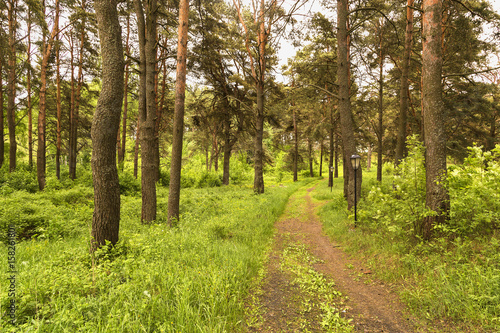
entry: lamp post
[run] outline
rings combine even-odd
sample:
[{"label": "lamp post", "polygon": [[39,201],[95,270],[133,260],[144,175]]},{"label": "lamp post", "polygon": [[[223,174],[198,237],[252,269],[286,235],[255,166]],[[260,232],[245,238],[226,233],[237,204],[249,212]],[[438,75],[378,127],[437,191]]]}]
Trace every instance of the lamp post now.
[{"label": "lamp post", "polygon": [[330,187],[331,187],[331,191],[332,193],[333,183],[333,178],[334,166],[332,166],[329,168],[330,174],[329,180],[331,180]]},{"label": "lamp post", "polygon": [[350,161],[351,159],[351,164],[354,171],[354,198],[355,224],[355,228],[357,224],[357,171],[360,165],[360,159],[361,159],[359,155],[356,154],[351,156]]}]

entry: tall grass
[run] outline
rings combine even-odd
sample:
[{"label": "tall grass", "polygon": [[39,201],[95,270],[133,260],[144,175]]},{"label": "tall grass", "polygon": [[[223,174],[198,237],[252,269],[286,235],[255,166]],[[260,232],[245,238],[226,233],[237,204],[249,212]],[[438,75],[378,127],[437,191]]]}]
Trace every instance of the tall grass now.
[{"label": "tall grass", "polygon": [[[140,197],[136,195],[122,196],[120,240],[116,247],[101,250],[93,255],[88,254],[92,206],[88,191],[80,188],[33,194],[14,192],[1,200],[1,206],[7,205],[11,219],[15,217],[15,210],[23,211],[24,207],[32,205],[31,215],[43,219],[43,224],[52,234],[39,230],[41,236],[18,242],[16,249],[16,261],[18,272],[16,278],[17,323],[15,327],[10,324],[7,312],[10,300],[7,294],[7,272],[2,269],[0,287],[2,332],[16,329],[20,332],[221,332],[238,331],[243,317],[243,301],[252,280],[262,265],[263,256],[272,238],[274,221],[281,214],[290,194],[310,180],[296,183],[285,183],[281,186],[268,186],[264,195],[255,195],[250,186],[232,186],[196,189],[192,187],[181,191],[181,221],[178,227],[172,229],[165,225],[168,190],[162,187],[158,188],[158,219],[156,224],[145,226],[140,223]],[[6,256],[0,254],[0,267],[7,267]],[[0,253],[6,253],[7,247],[2,243]],[[5,224],[9,218],[4,217]]]},{"label": "tall grass", "polygon": [[435,332],[447,331],[454,332],[500,332],[500,243],[498,229],[498,202],[494,200],[499,196],[498,177],[498,162],[500,147],[490,153],[483,153],[476,147],[470,149],[471,154],[463,165],[451,166],[447,185],[450,191],[452,212],[450,222],[435,229],[435,238],[429,242],[420,241],[417,233],[418,219],[426,215],[423,193],[426,184],[422,182],[421,150],[410,155],[403,165],[403,174],[396,175],[390,166],[386,166],[382,183],[376,181],[374,172],[363,171],[363,197],[358,206],[359,227],[355,229],[352,213],[347,211],[342,189],[343,185],[342,179],[335,179],[332,193],[324,180],[317,188],[312,197],[326,202],[319,211],[326,233],[342,244],[344,249],[369,265],[377,277],[397,287],[402,299],[415,315],[426,320]]}]

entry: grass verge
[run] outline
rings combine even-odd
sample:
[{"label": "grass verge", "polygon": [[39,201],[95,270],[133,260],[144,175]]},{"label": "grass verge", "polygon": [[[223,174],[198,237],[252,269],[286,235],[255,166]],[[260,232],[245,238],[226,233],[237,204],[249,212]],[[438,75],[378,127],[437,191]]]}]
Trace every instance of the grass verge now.
[{"label": "grass verge", "polygon": [[[353,231],[353,217],[346,209],[346,205],[343,195],[343,179],[334,179],[333,192],[327,186],[327,180],[323,180],[317,187],[313,195],[316,200],[327,201],[322,207],[319,212],[326,233],[342,245],[347,252],[364,261],[378,278],[394,286],[412,313],[426,323],[430,331],[439,332],[500,332],[500,242],[497,235],[473,238],[457,238],[453,239],[439,238],[427,243],[391,236],[373,229],[363,228],[362,224]],[[375,173],[363,171],[363,192],[375,183]]]}]

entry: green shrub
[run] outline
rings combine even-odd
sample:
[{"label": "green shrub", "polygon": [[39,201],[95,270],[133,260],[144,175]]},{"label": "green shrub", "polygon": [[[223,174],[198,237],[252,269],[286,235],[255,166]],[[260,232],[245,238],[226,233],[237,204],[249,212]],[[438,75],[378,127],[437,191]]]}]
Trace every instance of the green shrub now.
[{"label": "green shrub", "polygon": [[489,152],[485,152],[479,147],[470,147],[468,156],[462,165],[454,165],[450,167],[448,174],[448,179],[447,184],[449,189],[451,206],[449,224],[438,226],[439,230],[461,236],[484,234],[491,234],[494,230],[498,230],[500,226],[500,145],[497,145],[493,151]]},{"label": "green shrub", "polygon": [[202,172],[201,172],[199,177],[196,183],[196,187],[198,188],[209,187],[217,187],[222,185],[222,175],[218,175],[217,173],[213,172],[204,171]]},{"label": "green shrub", "polygon": [[141,184],[139,180],[134,178],[133,175],[127,172],[120,172],[119,174],[119,178],[120,194],[125,195],[129,195],[133,196],[138,194],[141,190]]},{"label": "green shrub", "polygon": [[32,168],[25,164],[20,163],[14,172],[9,173],[7,167],[1,169],[0,172],[0,191],[4,194],[12,193],[12,192],[21,190],[26,191],[30,193],[34,193],[38,191],[38,183],[36,173]]}]

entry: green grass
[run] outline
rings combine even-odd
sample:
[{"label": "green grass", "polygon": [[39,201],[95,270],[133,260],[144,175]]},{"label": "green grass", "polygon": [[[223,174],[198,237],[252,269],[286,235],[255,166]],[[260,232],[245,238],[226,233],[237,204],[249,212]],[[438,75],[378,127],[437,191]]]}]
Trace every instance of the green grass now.
[{"label": "green grass", "polygon": [[[140,224],[140,196],[122,196],[120,240],[114,249],[98,251],[93,257],[88,251],[93,204],[85,190],[73,189],[34,194],[14,192],[0,200],[8,204],[13,216],[15,210],[21,211],[28,202],[32,216],[43,218],[44,227],[54,232],[50,234],[39,229],[40,237],[20,242],[16,245],[16,261],[17,331],[23,332],[237,332],[244,314],[243,303],[251,283],[262,267],[264,256],[272,238],[275,221],[283,211],[289,195],[311,180],[267,186],[265,194],[255,195],[250,186],[233,186],[197,189],[183,189],[181,193],[181,221],[178,227],[171,229],[165,225],[168,190],[162,187],[158,188],[158,222],[147,227]],[[2,269],[0,286],[1,312],[0,324],[6,331],[14,328],[8,323],[7,271]],[[7,257],[1,255],[0,267],[7,267]],[[7,247],[2,243],[0,253],[7,253]]]},{"label": "green grass", "polygon": [[[314,199],[326,202],[320,209],[319,213],[326,233],[341,244],[346,251],[367,263],[378,278],[394,285],[412,313],[426,322],[436,333],[445,329],[454,332],[498,332],[500,327],[500,244],[498,233],[482,236],[463,238],[458,237],[454,238],[439,237],[427,243],[405,237],[396,237],[384,228],[364,227],[362,222],[358,228],[354,229],[353,214],[346,210],[347,205],[343,196],[343,179],[334,179],[333,193],[327,185],[327,179],[323,180],[312,194]],[[383,187],[391,182],[391,177],[385,173],[382,186],[375,179],[375,171],[369,172],[363,171],[363,191],[365,195],[373,185]],[[361,201],[358,210],[370,203]]]}]

